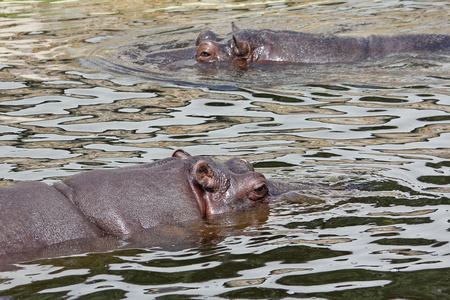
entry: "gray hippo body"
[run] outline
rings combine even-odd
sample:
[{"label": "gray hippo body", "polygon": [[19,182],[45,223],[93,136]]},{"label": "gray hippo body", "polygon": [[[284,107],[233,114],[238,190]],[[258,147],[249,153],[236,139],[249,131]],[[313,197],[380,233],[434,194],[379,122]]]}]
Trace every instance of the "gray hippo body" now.
[{"label": "gray hippo body", "polygon": [[434,34],[409,34],[389,36],[372,35],[367,38],[359,37],[331,36],[290,31],[256,30],[241,30],[232,23],[233,31],[232,38],[221,45],[217,36],[209,31],[201,32],[196,41],[198,46],[196,57],[199,62],[211,62],[215,61],[232,62],[243,66],[253,63],[303,64],[320,63],[346,63],[359,61],[368,58],[377,58],[392,54],[398,54],[407,52],[434,51],[450,51],[450,36]]},{"label": "gray hippo body", "polygon": [[224,165],[204,156],[193,157],[186,153],[179,150],[174,153],[174,157],[151,164],[146,164],[133,167],[112,170],[96,170],[69,177],[53,186],[73,202],[91,222],[95,224],[104,231],[109,233],[130,234],[165,223],[181,222],[224,213],[253,206],[256,203],[263,202],[268,195],[267,181],[263,175],[253,171],[240,174],[234,172]]},{"label": "gray hippo body", "polygon": [[71,176],[51,186],[38,182],[23,182],[0,189],[0,255],[10,253],[27,251],[70,240],[97,237],[110,234],[119,236],[134,234],[148,228],[166,224],[175,224],[249,208],[267,202],[269,197],[268,183],[263,175],[252,170],[234,168],[238,172],[233,171],[234,166],[216,162],[205,156],[191,156],[181,150],[176,150],[172,157],[152,163],[119,169],[103,170],[95,170]]},{"label": "gray hippo body", "polygon": [[5,188],[0,188],[0,255],[8,253],[23,252],[63,242],[69,240],[98,237],[102,235],[102,231],[86,219],[79,209],[56,189],[44,183],[40,182],[25,181]]},{"label": "gray hippo body", "polygon": [[[402,55],[406,53],[423,53],[450,52],[450,35],[438,34],[405,34],[389,36],[373,35],[368,37],[330,36],[290,31],[275,31],[266,29],[258,30],[241,30],[232,23],[233,32],[228,40],[219,38],[216,34],[208,30],[201,32],[197,38],[195,47],[164,51],[147,54],[145,59],[140,63],[151,63],[195,59],[202,65],[213,62],[234,64],[239,67],[246,67],[253,64],[315,64],[338,63],[350,63],[372,58],[376,59],[390,55]],[[138,59],[129,51],[125,51],[123,57],[129,59]]]}]

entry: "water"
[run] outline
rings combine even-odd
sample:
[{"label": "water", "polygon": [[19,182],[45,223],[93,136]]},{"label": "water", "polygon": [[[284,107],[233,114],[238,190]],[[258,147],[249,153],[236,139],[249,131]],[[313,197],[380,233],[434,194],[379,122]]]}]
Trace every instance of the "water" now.
[{"label": "water", "polygon": [[[0,174],[2,186],[21,180],[40,180],[50,183],[75,173],[97,168],[122,167],[165,158],[179,147],[194,155],[212,155],[217,161],[240,155],[254,163],[257,170],[275,180],[351,184],[359,189],[339,191],[308,191],[277,200],[266,210],[224,217],[194,225],[195,233],[187,237],[171,228],[160,230],[160,244],[131,247],[119,243],[112,252],[99,247],[83,254],[42,259],[20,264],[21,269],[0,271],[0,298],[87,298],[112,299],[129,298],[188,299],[211,298],[420,299],[450,299],[450,258],[449,243],[450,126],[449,61],[446,55],[405,56],[345,65],[322,65],[298,67],[203,70],[190,61],[164,67],[140,66],[120,59],[118,52],[144,43],[151,50],[192,45],[199,31],[210,29],[223,36],[230,32],[230,22],[234,21],[242,28],[266,28],[358,36],[403,33],[450,33],[448,18],[449,3],[430,1],[269,1],[243,2],[97,1],[0,1],[1,22],[0,69]],[[60,249],[40,253],[44,257],[53,257]]]}]

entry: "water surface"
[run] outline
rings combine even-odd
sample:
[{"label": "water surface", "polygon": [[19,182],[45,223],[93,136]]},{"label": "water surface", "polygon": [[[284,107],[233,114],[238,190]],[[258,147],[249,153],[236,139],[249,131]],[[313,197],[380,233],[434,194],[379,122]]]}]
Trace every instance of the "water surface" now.
[{"label": "water surface", "polygon": [[[316,33],[361,36],[403,33],[450,33],[448,18],[449,3],[432,1],[254,1],[236,2],[154,1],[80,1],[0,1],[1,22],[0,37],[0,177],[4,186],[23,180],[39,180],[50,183],[70,175],[96,168],[122,167],[164,158],[180,147],[194,155],[210,155],[219,161],[238,155],[254,163],[257,169],[271,179],[351,185],[357,189],[338,191],[307,191],[288,196],[271,203],[269,209],[220,218],[192,226],[189,236],[177,228],[163,228],[144,237],[130,249],[124,244],[117,245],[116,251],[103,251],[99,245],[83,254],[38,260],[20,264],[21,269],[0,272],[0,298],[74,298],[93,297],[112,299],[147,297],[191,299],[216,298],[421,299],[450,299],[450,261],[449,240],[450,128],[449,57],[443,54],[405,55],[354,64],[344,64],[238,69],[202,69],[193,62],[173,63],[162,68],[151,65],[138,65],[120,58],[119,52],[142,44],[150,51],[191,46],[200,31],[210,29],[226,37],[232,21],[242,28],[292,30]],[[53,249],[41,255],[50,256],[62,249]]]}]

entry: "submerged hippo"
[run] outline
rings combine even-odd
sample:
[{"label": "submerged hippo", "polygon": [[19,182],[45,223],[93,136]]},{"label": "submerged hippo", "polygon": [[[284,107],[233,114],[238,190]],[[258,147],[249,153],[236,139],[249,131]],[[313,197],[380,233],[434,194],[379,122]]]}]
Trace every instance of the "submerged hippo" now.
[{"label": "submerged hippo", "polygon": [[230,39],[223,42],[216,34],[209,30],[201,32],[196,40],[196,47],[158,52],[147,55],[147,63],[158,58],[175,60],[196,58],[199,63],[222,62],[228,62],[243,67],[253,64],[303,64],[326,63],[346,63],[359,61],[368,58],[377,58],[393,54],[411,53],[424,51],[429,52],[450,51],[450,35],[428,34],[406,34],[390,36],[373,35],[366,38],[361,37],[327,36],[322,35],[289,31],[257,30],[241,30],[232,22],[232,33]]},{"label": "submerged hippo", "polygon": [[0,255],[10,253],[27,251],[75,239],[94,238],[111,234],[119,236],[133,234],[158,225],[179,223],[248,208],[268,202],[269,197],[294,189],[310,188],[301,184],[286,184],[267,181],[263,175],[254,171],[253,166],[243,159],[233,158],[224,163],[219,163],[206,156],[192,156],[181,150],[176,150],[172,157],[155,162],[126,168],[106,170],[94,170],[72,176],[50,186],[41,182],[26,181],[0,189]]}]

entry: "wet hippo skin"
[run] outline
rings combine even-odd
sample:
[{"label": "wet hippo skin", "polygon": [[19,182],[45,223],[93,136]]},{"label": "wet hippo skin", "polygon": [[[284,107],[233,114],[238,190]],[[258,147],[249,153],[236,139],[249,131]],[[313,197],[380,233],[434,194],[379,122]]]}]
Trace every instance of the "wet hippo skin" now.
[{"label": "wet hippo skin", "polygon": [[77,207],[53,187],[41,182],[26,181],[18,183],[12,186],[0,188],[0,255],[8,253],[21,252],[56,244],[67,240],[96,237],[102,234],[101,230],[91,223],[86,218]]},{"label": "wet hippo skin", "polygon": [[256,30],[241,30],[232,23],[233,34],[231,39],[224,43],[219,43],[219,39],[214,33],[207,31],[201,32],[196,41],[198,48],[195,56],[199,62],[228,61],[246,65],[253,63],[330,63],[353,62],[368,58],[375,58],[397,53],[428,51],[450,51],[450,36],[434,34],[408,34],[389,36],[372,35],[367,38],[360,37],[328,36],[290,31]]},{"label": "wet hippo skin", "polygon": [[232,33],[228,39],[220,39],[213,31],[206,30],[200,33],[196,40],[196,47],[162,51],[148,54],[146,59],[147,63],[160,59],[180,60],[195,59],[202,65],[209,63],[219,62],[233,64],[239,67],[246,67],[252,64],[314,64],[337,63],[348,63],[360,61],[366,59],[375,59],[390,55],[402,55],[406,53],[421,53],[450,52],[450,35],[438,34],[405,34],[388,36],[374,35],[367,37],[334,36],[288,31],[275,31],[266,29],[258,30],[241,30],[232,22]]},{"label": "wet hippo skin", "polygon": [[0,254],[26,251],[70,240],[95,237],[99,237],[106,234],[127,235],[160,225],[177,223],[245,209],[268,202],[269,194],[268,182],[262,174],[255,172],[249,163],[245,161],[219,163],[206,156],[192,156],[181,150],[176,150],[172,157],[152,163],[118,169],[90,171],[71,176],[51,186],[40,182],[23,182],[0,189]]}]

